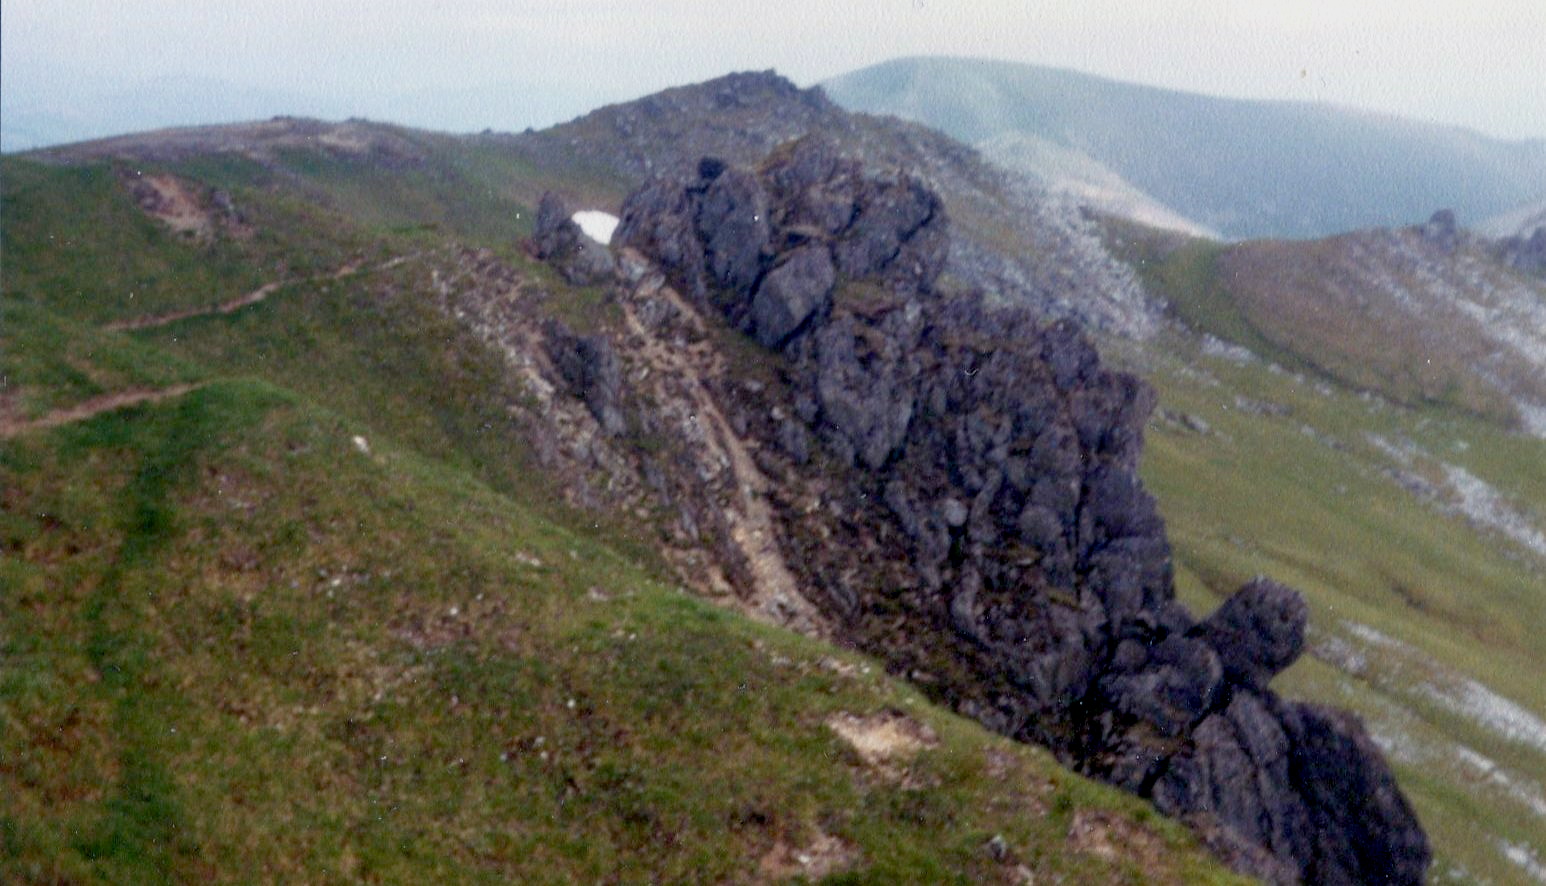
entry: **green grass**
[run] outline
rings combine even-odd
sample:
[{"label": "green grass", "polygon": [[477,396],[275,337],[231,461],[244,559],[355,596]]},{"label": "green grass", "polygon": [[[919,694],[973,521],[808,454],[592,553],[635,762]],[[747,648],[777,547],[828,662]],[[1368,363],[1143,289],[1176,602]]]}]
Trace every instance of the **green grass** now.
[{"label": "green grass", "polygon": [[[1009,743],[935,708],[872,661],[733,615],[687,595],[663,577],[646,526],[625,529],[562,507],[506,411],[523,394],[495,355],[431,304],[432,271],[451,272],[454,256],[440,231],[396,231],[384,213],[355,221],[296,196],[286,172],[228,157],[180,165],[177,173],[231,189],[257,228],[252,240],[228,244],[230,268],[137,214],[108,169],[62,170],[8,159],[3,228],[6,393],[32,415],[106,391],[200,381],[192,392],[0,442],[0,882],[340,881],[465,882],[721,881],[766,878],[759,866],[779,846],[786,858],[830,836],[852,856],[832,882],[980,882],[1010,875],[984,848],[995,834],[1044,882],[1232,882],[1186,833],[1135,799],[1064,772],[1046,752]],[[901,711],[934,730],[939,745],[877,770],[824,725],[837,712]],[[104,321],[212,301],[271,280],[291,280],[260,304],[134,333],[100,331]],[[1112,822],[1117,860],[1075,851],[1067,838],[1074,818],[1094,814]],[[91,260],[76,264],[48,244],[94,232],[76,202],[130,226],[81,247]],[[83,298],[149,269],[157,279],[153,304]],[[415,253],[420,259],[338,280],[304,279],[350,259]],[[551,293],[553,310],[593,313],[540,271],[517,265]]]},{"label": "green grass", "polygon": [[261,285],[264,276],[238,244],[224,238],[205,244],[178,236],[141,213],[132,203],[117,171],[107,166],[54,167],[10,157],[3,160],[4,191],[0,196],[0,230],[4,231],[5,291],[9,297],[27,298],[84,320],[100,321],[173,309],[233,297]]},{"label": "green grass", "polygon": [[[1045,752],[1012,745],[932,708],[872,663],[748,621],[687,596],[591,538],[548,521],[457,471],[381,442],[366,456],[348,442],[357,425],[259,381],[218,382],[171,402],[115,413],[4,444],[0,456],[10,510],[40,518],[4,529],[4,667],[0,681],[4,843],[0,867],[6,881],[152,882],[193,879],[544,881],[724,880],[750,876],[776,843],[799,848],[828,833],[858,853],[845,882],[977,882],[997,870],[982,844],[997,833],[1040,875],[1119,882],[1223,880],[1181,829],[1147,815],[1139,802],[1060,771]],[[903,709],[938,732],[939,747],[921,752],[902,781],[878,775],[822,723],[830,713]],[[1153,840],[1157,858],[1111,864],[1065,847],[1072,815],[1104,809]],[[822,665],[834,656],[852,664],[845,674]]]},{"label": "green grass", "polygon": [[39,305],[7,297],[0,301],[0,398],[10,393],[18,399],[13,408],[20,416],[35,417],[49,410],[71,405],[101,394],[134,388],[161,388],[197,381],[201,375],[199,369],[156,348],[141,345],[122,333],[106,332],[66,319]]}]

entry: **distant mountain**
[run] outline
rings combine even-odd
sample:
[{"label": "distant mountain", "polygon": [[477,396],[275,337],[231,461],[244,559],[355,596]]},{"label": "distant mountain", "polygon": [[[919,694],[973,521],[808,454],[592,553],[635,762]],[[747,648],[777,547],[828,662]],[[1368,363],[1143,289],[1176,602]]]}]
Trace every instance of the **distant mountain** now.
[{"label": "distant mountain", "polygon": [[213,78],[170,76],[132,84],[57,84],[46,97],[13,91],[5,96],[3,133],[0,137],[0,149],[9,152],[165,127],[245,121],[283,114],[335,114],[338,105],[296,93],[252,88]]},{"label": "distant mountain", "polygon": [[1546,226],[1546,197],[1492,217],[1476,225],[1475,229],[1479,232],[1492,237],[1529,237],[1538,228]]},{"label": "distant mountain", "polygon": [[0,151],[16,152],[163,128],[241,122],[292,115],[332,118],[368,117],[407,125],[451,131],[506,130],[548,125],[571,117],[578,108],[594,106],[599,99],[582,84],[557,85],[512,81],[457,89],[404,86],[401,91],[372,94],[347,94],[261,89],[214,78],[169,75],[147,81],[110,84],[65,82],[50,84],[46,94],[20,87],[7,90],[0,101],[5,126],[0,131]]},{"label": "distant mountain", "polygon": [[1463,223],[1481,220],[1546,196],[1546,140],[1507,142],[1462,129],[1324,105],[1227,99],[1124,83],[1065,70],[1002,62],[941,58],[909,58],[883,63],[827,81],[822,87],[834,101],[852,110],[891,114],[924,123],[976,146],[1004,165],[1074,194],[1085,194],[1092,205],[1151,223],[1172,212],[1168,227],[1213,229],[1230,238],[1321,236],[1358,228],[1402,224],[1443,207],[1453,208]]},{"label": "distant mountain", "polygon": [[[1393,229],[1368,229],[1316,240],[1262,240],[1233,244],[1193,244],[1178,253],[1206,269],[1191,294],[1171,295],[1173,308],[1187,322],[1291,366],[1326,376],[1406,405],[1441,404],[1466,412],[1492,417],[1546,440],[1546,279],[1521,267],[1499,244],[1455,227],[1443,212],[1424,225]],[[1233,327],[1216,323],[1226,313],[1235,319]]]}]

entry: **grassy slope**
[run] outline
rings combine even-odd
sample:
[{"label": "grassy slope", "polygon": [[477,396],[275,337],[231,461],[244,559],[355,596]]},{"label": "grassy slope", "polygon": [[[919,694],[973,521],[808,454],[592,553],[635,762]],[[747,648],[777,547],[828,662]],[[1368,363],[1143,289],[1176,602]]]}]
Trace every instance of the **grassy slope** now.
[{"label": "grassy slope", "polygon": [[[1498,489],[1514,508],[1546,525],[1546,444],[1442,405],[1393,406],[1328,383],[1311,363],[1261,335],[1210,272],[1214,247],[1194,244],[1141,264],[1151,286],[1170,295],[1176,312],[1190,328],[1250,348],[1268,359],[1243,362],[1203,354],[1194,336],[1176,335],[1140,352],[1113,342],[1109,347],[1159,387],[1163,409],[1204,419],[1206,434],[1158,415],[1150,427],[1143,471],[1168,521],[1182,594],[1194,608],[1207,611],[1245,578],[1263,572],[1304,589],[1312,607],[1312,644],[1322,655],[1307,658],[1279,681],[1292,695],[1347,705],[1362,714],[1387,748],[1436,845],[1440,876],[1455,867],[1496,882],[1517,882],[1525,873],[1501,854],[1500,838],[1546,857],[1546,817],[1530,804],[1546,802],[1546,738],[1487,724],[1434,696],[1473,679],[1518,705],[1537,722],[1546,718],[1546,691],[1535,675],[1546,671],[1546,563],[1502,538],[1423,502],[1392,480],[1390,471],[1406,468],[1369,438],[1408,442],[1422,453],[1417,470],[1433,472],[1438,461],[1462,467]],[[1515,787],[1509,787],[1466,752],[1485,755]],[[1359,626],[1371,627],[1405,646],[1370,642]],[[1254,404],[1273,404],[1278,415],[1251,412]]]},{"label": "grassy slope", "polygon": [[[292,284],[252,308],[130,335],[95,327],[138,310],[120,296],[82,299],[71,291],[122,292],[119,266],[72,267],[42,245],[50,235],[84,236],[79,220],[39,184],[30,204],[7,202],[0,220],[6,263],[0,372],[33,412],[121,388],[203,381],[192,393],[0,442],[0,881],[158,882],[168,880],[615,881],[748,878],[775,845],[801,851],[828,833],[859,852],[845,882],[979,881],[1007,874],[982,847],[996,833],[1041,879],[1181,882],[1225,879],[1187,836],[1136,801],[1062,772],[1043,751],[1013,746],[934,708],[869,662],[715,609],[677,592],[633,547],[552,505],[550,491],[526,477],[514,432],[491,421],[504,389],[494,363],[420,301],[423,269],[408,262],[390,274]],[[868,766],[822,723],[831,711],[905,710],[938,733],[939,746],[897,766],[905,780]],[[137,266],[174,266],[192,246],[151,225],[125,245]],[[1069,848],[1071,823],[1109,815],[1117,860]],[[207,276],[158,275],[158,307],[206,304]],[[132,224],[111,177],[87,175],[86,197]],[[366,248],[421,251],[428,234],[373,232]],[[334,243],[351,234],[329,216],[285,235]],[[285,198],[253,187],[236,198],[254,212],[294,210]],[[228,292],[253,284],[233,267]],[[45,265],[75,275],[63,289]]]}]

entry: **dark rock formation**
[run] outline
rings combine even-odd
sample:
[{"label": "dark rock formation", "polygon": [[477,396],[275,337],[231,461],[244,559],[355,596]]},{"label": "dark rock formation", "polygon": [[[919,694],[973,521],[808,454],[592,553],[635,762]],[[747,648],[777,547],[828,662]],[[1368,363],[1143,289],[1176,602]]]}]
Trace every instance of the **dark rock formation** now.
[{"label": "dark rock formation", "polygon": [[806,244],[792,251],[763,278],[752,298],[750,321],[754,336],[765,346],[774,347],[782,345],[814,315],[826,312],[830,307],[832,290],[835,283],[835,271],[829,252],[817,245]]},{"label": "dark rock formation", "polygon": [[610,252],[605,246],[589,239],[572,219],[572,214],[561,198],[550,192],[544,194],[539,204],[532,243],[537,257],[553,264],[569,283],[576,285],[593,285],[610,281],[615,271],[615,263]]},{"label": "dark rock formation", "polygon": [[623,408],[625,397],[623,376],[618,357],[609,340],[601,335],[577,336],[559,321],[551,321],[545,330],[548,356],[573,395],[582,399],[605,435],[616,437],[628,430]]},{"label": "dark rock formation", "polygon": [[1458,244],[1459,235],[1455,213],[1448,209],[1441,209],[1434,213],[1430,218],[1419,230],[1424,240],[1435,245],[1444,252],[1452,252]]},{"label": "dark rock formation", "polygon": [[846,279],[877,278],[899,292],[927,292],[942,271],[948,251],[944,212],[938,197],[909,175],[867,175],[856,161],[844,158],[826,141],[806,137],[777,150],[757,175],[709,157],[699,163],[695,178],[685,182],[659,179],[627,198],[615,239],[618,245],[634,247],[657,261],[683,291],[704,305],[711,302],[734,324],[768,346],[780,345],[815,314],[826,312],[839,273]]},{"label": "dark rock formation", "polygon": [[1194,631],[1218,652],[1226,677],[1237,684],[1259,690],[1264,689],[1272,677],[1296,660],[1303,650],[1308,610],[1303,600],[1295,591],[1269,580],[1259,578],[1242,587]]},{"label": "dark rock formation", "polygon": [[[1236,868],[1276,881],[1419,883],[1429,859],[1425,836],[1378,752],[1352,716],[1279,699],[1266,684],[1302,652],[1308,610],[1296,592],[1262,578],[1249,583],[1201,623],[1176,602],[1164,525],[1137,475],[1142,429],[1156,398],[1132,376],[1108,371],[1072,323],[1040,324],[1022,311],[988,309],[978,294],[934,291],[949,243],[939,199],[909,175],[868,173],[817,138],[779,147],[756,174],[707,159],[686,180],[656,179],[627,200],[616,241],[651,256],[691,300],[782,353],[783,390],[765,390],[741,422],[805,473],[820,472],[826,505],[819,512],[782,503],[785,560],[845,634],[965,713],[1005,734],[1046,744],[1072,766],[1148,797],[1164,812],[1187,821]],[[578,390],[609,389],[581,373]]]}]

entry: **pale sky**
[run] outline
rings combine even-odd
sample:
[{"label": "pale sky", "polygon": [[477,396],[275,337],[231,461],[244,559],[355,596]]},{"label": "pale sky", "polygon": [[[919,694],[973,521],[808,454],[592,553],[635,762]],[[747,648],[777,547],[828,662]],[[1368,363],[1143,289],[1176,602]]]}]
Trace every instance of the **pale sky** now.
[{"label": "pale sky", "polygon": [[[83,118],[133,113],[134,102],[103,101],[155,81],[249,99],[231,107],[384,119],[456,129],[541,127],[595,107],[736,70],[775,68],[802,85],[902,55],[963,55],[1059,66],[1136,82],[1237,97],[1320,100],[1472,128],[1497,137],[1546,137],[1546,0],[1178,0],[847,0],[781,0],[530,2],[519,0],[359,0],[6,0],[0,20],[0,89],[8,115],[19,109]],[[218,116],[221,95],[180,108],[154,109],[164,115]],[[147,120],[145,126],[206,120]]]}]

